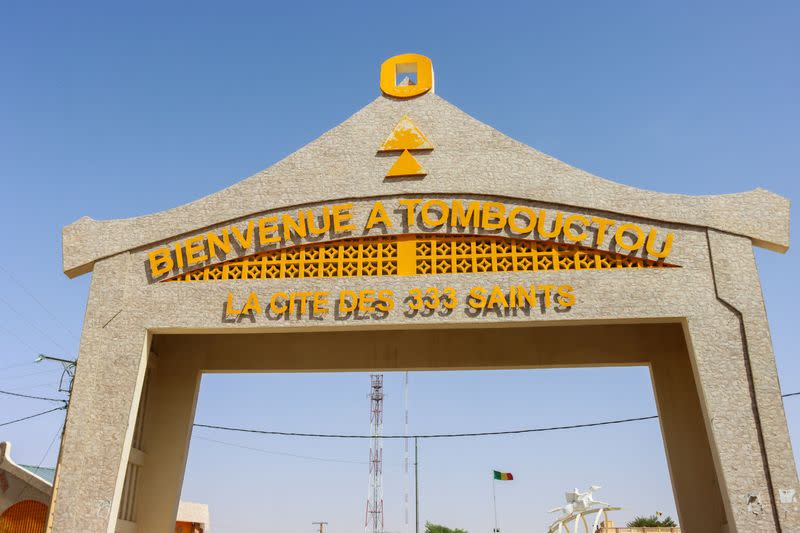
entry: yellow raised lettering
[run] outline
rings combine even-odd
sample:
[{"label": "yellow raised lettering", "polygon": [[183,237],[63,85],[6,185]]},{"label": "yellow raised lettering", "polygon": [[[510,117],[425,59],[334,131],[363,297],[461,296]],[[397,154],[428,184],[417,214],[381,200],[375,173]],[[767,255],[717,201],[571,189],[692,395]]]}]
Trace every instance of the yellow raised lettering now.
[{"label": "yellow raised lettering", "polygon": [[351,290],[341,290],[339,297],[339,311],[342,313],[348,313],[352,312],[356,310],[358,306],[358,294]]},{"label": "yellow raised lettering", "polygon": [[254,311],[257,315],[262,313],[262,309],[260,305],[259,300],[255,292],[251,291],[244,306],[241,311],[241,314],[248,314]]},{"label": "yellow raised lettering", "polygon": [[551,308],[551,291],[556,287],[553,285],[539,285],[538,289],[544,293],[543,298],[545,308]]},{"label": "yellow raised lettering", "polygon": [[322,225],[319,227],[316,226],[316,218],[312,209],[306,212],[307,228],[312,235],[322,235],[330,230],[330,210],[328,206],[324,206],[321,218],[322,218]]},{"label": "yellow raised lettering", "polygon": [[241,315],[241,310],[237,309],[233,306],[233,292],[228,292],[225,311],[226,315]]},{"label": "yellow raised lettering", "polygon": [[[424,203],[421,208],[421,216],[423,223],[430,227],[436,227],[444,225],[448,218],[449,210],[448,206],[444,201],[436,199],[431,199]],[[436,218],[431,217],[431,208],[437,208],[440,212],[437,214],[435,210],[433,213]]]},{"label": "yellow raised lettering", "polygon": [[599,247],[603,245],[608,227],[614,225],[616,221],[600,217],[592,217],[591,221],[593,224],[597,224],[597,235],[595,241],[595,246]]},{"label": "yellow raised lettering", "polygon": [[288,299],[288,295],[283,292],[276,292],[271,296],[270,301],[270,308],[271,312],[278,315],[283,314],[287,311],[288,308],[286,304],[284,303],[280,305],[278,303],[278,298],[282,298],[284,300]]},{"label": "yellow raised lettering", "polygon": [[575,214],[567,217],[563,226],[563,232],[567,241],[578,242],[586,238],[588,235],[585,229],[580,233],[578,234],[573,233],[572,225],[576,223],[582,223],[584,228],[589,224],[589,220],[585,216]]},{"label": "yellow raised lettering", "polygon": [[664,242],[660,251],[657,251],[656,246],[656,230],[652,228],[647,238],[646,249],[648,254],[657,258],[665,258],[669,255],[673,243],[674,235],[673,233],[667,233]]},{"label": "yellow raised lettering", "polygon": [[[626,223],[620,225],[617,229],[615,235],[615,243],[621,248],[627,251],[634,251],[641,248],[645,238],[644,234],[641,228],[634,224]],[[629,244],[623,238],[628,231],[633,232],[636,237],[634,242]]]},{"label": "yellow raised lettering", "polygon": [[469,291],[468,302],[467,302],[469,306],[475,309],[480,309],[485,307],[486,303],[486,295],[487,291],[485,288],[477,286],[479,287],[472,287]]},{"label": "yellow raised lettering", "polygon": [[546,210],[540,210],[537,227],[538,232],[541,237],[545,239],[554,239],[561,234],[563,223],[563,213],[557,213],[556,217],[551,230],[546,229]]},{"label": "yellow raised lettering", "polygon": [[275,215],[261,218],[258,223],[259,235],[259,241],[262,246],[272,243],[276,243],[280,241],[279,235],[269,236],[270,235],[278,232],[277,220],[279,219]]},{"label": "yellow raised lettering", "polygon": [[241,248],[246,250],[251,247],[253,242],[254,228],[254,222],[249,220],[244,236],[241,231],[237,226],[233,226],[231,229],[234,237]]},{"label": "yellow raised lettering", "polygon": [[536,293],[535,286],[531,286],[528,290],[526,287],[520,285],[516,287],[516,307],[523,307],[526,305],[530,307],[535,307],[537,303],[536,300]]},{"label": "yellow raised lettering", "polygon": [[[185,242],[187,257],[187,264],[192,265],[203,262],[209,258],[205,251],[204,235],[188,238]],[[195,255],[199,253],[201,255]]]},{"label": "yellow raised lettering", "polygon": [[355,226],[351,223],[346,223],[352,219],[352,214],[349,210],[353,207],[353,204],[350,203],[346,204],[333,205],[332,210],[333,224],[334,232],[343,232],[355,230]]},{"label": "yellow raised lettering", "polygon": [[408,199],[402,198],[399,200],[399,204],[406,207],[406,222],[409,228],[414,225],[415,213],[415,207],[423,201],[420,199]]},{"label": "yellow raised lettering", "polygon": [[387,289],[378,292],[376,306],[376,310],[383,312],[388,312],[394,309],[395,304],[394,299],[394,291]]},{"label": "yellow raised lettering", "polygon": [[375,291],[366,289],[360,291],[359,295],[358,310],[365,313],[374,311],[374,307],[371,305],[375,300]]},{"label": "yellow raised lettering", "polygon": [[505,295],[501,287],[494,285],[486,306],[492,308],[498,305],[498,304],[504,308],[508,308],[509,305]]},{"label": "yellow raised lettering", "polygon": [[213,257],[225,257],[231,250],[231,245],[229,232],[229,228],[223,228],[221,236],[211,232],[207,234],[207,238],[209,250],[209,254]]},{"label": "yellow raised lettering", "polygon": [[317,315],[326,314],[329,310],[327,306],[328,304],[328,298],[329,292],[325,291],[315,291],[313,294],[313,302],[312,306],[313,310],[313,314]]},{"label": "yellow raised lettering", "polygon": [[[529,233],[534,229],[536,221],[536,214],[531,208],[524,206],[516,206],[510,210],[508,217],[508,224],[509,228],[513,233],[520,234],[525,234]],[[517,223],[517,217],[520,215],[524,215],[528,218],[528,222],[523,226],[519,226]]]},{"label": "yellow raised lettering", "polygon": [[560,285],[557,289],[557,295],[558,302],[560,306],[568,308],[574,306],[575,300],[574,289],[572,285]]},{"label": "yellow raised lettering", "polygon": [[149,261],[152,277],[156,278],[172,270],[174,264],[169,248],[160,248],[149,253]]},{"label": "yellow raised lettering", "polygon": [[490,230],[501,229],[505,226],[506,222],[505,211],[505,205],[497,202],[484,202],[481,224],[482,228]]},{"label": "yellow raised lettering", "polygon": [[450,225],[463,228],[476,227],[480,226],[481,204],[479,201],[469,201],[466,212],[465,211],[461,200],[452,200],[451,213]]},{"label": "yellow raised lettering", "polygon": [[382,202],[380,201],[376,201],[371,211],[365,228],[369,229],[373,228],[377,224],[383,224],[387,228],[391,228],[393,225],[388,215]]},{"label": "yellow raised lettering", "polygon": [[306,219],[301,210],[298,214],[297,219],[295,219],[287,213],[282,216],[283,236],[284,241],[288,241],[292,239],[292,234],[294,234],[300,238],[305,238],[307,235]]}]

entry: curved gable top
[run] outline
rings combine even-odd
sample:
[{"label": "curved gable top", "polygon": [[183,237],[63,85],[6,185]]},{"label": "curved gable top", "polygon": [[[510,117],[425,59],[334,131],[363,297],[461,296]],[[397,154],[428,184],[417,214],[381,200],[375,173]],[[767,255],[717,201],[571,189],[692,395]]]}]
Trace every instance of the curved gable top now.
[{"label": "curved gable top", "polygon": [[[129,250],[143,247],[214,225],[279,208],[358,197],[372,197],[403,194],[473,194],[520,198],[677,224],[711,228],[750,238],[754,245],[785,253],[789,245],[789,199],[761,189],[735,194],[708,196],[693,196],[658,193],[619,184],[582,171],[512,139],[477,120],[431,92],[407,101],[381,96],[336,127],[274,165],[226,189],[174,209],[135,218],[97,221],[85,216],[63,229],[63,270],[70,278],[91,271],[96,261]],[[435,149],[413,153],[425,170],[426,178],[384,178],[398,155],[378,152],[388,135],[406,115],[429,138]]]}]

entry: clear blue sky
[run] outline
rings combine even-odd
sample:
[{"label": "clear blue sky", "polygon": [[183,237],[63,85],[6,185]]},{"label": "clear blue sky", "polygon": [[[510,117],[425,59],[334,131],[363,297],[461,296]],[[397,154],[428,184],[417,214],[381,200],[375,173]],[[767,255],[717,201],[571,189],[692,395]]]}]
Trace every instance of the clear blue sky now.
[{"label": "clear blue sky", "polygon": [[[90,277],[69,281],[60,271],[60,228],[80,217],[118,218],[160,211],[212,193],[276,162],[346,118],[378,95],[378,66],[384,58],[410,50],[428,55],[434,62],[438,94],[500,131],[580,168],[629,185],[666,192],[717,194],[763,187],[796,200],[800,195],[798,164],[800,6],[795,2],[460,2],[270,3],[206,2],[158,3],[17,2],[0,5],[0,172],[4,250],[0,266],[0,388],[53,395],[59,373],[29,363],[38,352],[75,356]],[[604,484],[600,497],[625,507],[618,519],[658,510],[675,513],[658,423],[644,422],[607,428],[501,439],[422,443],[421,518],[484,533],[491,527],[488,473],[493,468],[510,469],[519,480],[499,487],[498,504],[504,533],[541,530],[566,488]],[[329,443],[223,435],[202,429],[193,441],[183,497],[210,503],[214,531],[311,533],[313,520],[329,520],[331,533],[360,531],[367,489],[366,442]],[[652,391],[645,369],[587,369],[510,372],[414,374],[411,378],[411,431],[461,431],[571,423],[655,413]],[[215,376],[204,379],[197,420],[292,430],[366,432],[368,424],[366,375]],[[797,316],[799,258],[795,249],[784,255],[757,252],[783,391],[800,391]],[[44,453],[61,426],[61,412],[0,429],[0,439],[13,441],[18,462],[55,464],[56,446]],[[402,532],[402,446],[386,444],[386,528]],[[387,375],[386,431],[402,431],[400,375]],[[0,398],[0,422],[45,409],[48,403]],[[796,449],[800,441],[800,398],[786,400],[786,412]],[[206,438],[265,450],[351,462],[325,462],[221,445]]]}]

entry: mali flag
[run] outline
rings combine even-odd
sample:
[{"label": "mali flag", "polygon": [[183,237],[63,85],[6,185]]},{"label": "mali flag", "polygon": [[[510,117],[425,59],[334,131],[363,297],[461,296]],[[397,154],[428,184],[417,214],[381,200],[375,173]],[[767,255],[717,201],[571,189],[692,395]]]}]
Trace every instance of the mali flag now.
[{"label": "mali flag", "polygon": [[495,480],[513,480],[513,476],[512,473],[507,472],[494,471],[493,476]]}]

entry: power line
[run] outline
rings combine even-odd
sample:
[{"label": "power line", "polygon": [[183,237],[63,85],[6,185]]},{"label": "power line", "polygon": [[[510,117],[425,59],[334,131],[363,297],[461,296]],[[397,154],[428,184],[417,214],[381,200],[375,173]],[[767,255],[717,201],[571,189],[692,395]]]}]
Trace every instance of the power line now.
[{"label": "power line", "polygon": [[202,424],[195,423],[194,426],[218,430],[278,436],[309,437],[316,438],[363,439],[379,438],[384,439],[410,439],[455,438],[489,436],[520,434],[572,429],[601,426],[656,419],[657,415],[650,416],[615,420],[573,425],[499,431],[464,433],[430,434],[408,435],[383,435],[379,437],[371,435],[341,434],[307,433],[274,431],[232,427]]},{"label": "power line", "polygon": [[[29,349],[33,353],[37,352],[30,344],[18,335],[13,331],[8,329],[1,325],[0,326],[0,331],[2,331],[8,335],[16,339],[21,344]],[[11,367],[6,367],[9,368]]]},{"label": "power line", "polygon": [[42,370],[35,372],[31,372],[23,374],[13,375],[9,376],[7,375],[0,376],[0,380],[16,380],[28,377],[58,372],[58,369],[51,369],[47,370]]},{"label": "power line", "polygon": [[[33,362],[26,362],[24,363],[19,363],[8,365],[9,366],[0,367],[0,370],[6,370],[14,368],[17,368],[30,365],[31,364],[33,364]],[[32,351],[34,351],[33,348]]]},{"label": "power line", "polygon": [[[570,425],[497,431],[456,433],[405,435],[383,435],[376,438],[386,439],[422,439],[445,438],[456,438],[509,435],[546,432],[604,426],[657,419],[658,415],[639,417]],[[377,437],[373,435],[312,433],[274,431],[194,423],[195,427],[225,431],[278,436],[305,437],[312,438],[365,439],[375,438]],[[800,391],[781,395],[782,397],[799,396]]]},{"label": "power line", "polygon": [[56,315],[37,298],[31,291],[8,270],[0,263],[0,269],[6,273],[8,278],[12,280],[19,287],[37,304],[49,315],[52,320],[56,323],[66,332],[71,336],[76,337],[75,333],[61,322]]},{"label": "power line", "polygon": [[192,438],[212,442],[217,444],[224,445],[247,450],[260,452],[266,454],[284,456],[315,461],[326,462],[363,465],[369,463],[366,461],[358,461],[310,456],[301,455],[285,452],[273,451],[224,441],[198,436]]},{"label": "power line", "polygon": [[15,308],[11,303],[7,301],[4,297],[0,296],[0,301],[4,304],[21,319],[26,322],[43,336],[49,340],[58,347],[65,352],[68,352],[68,350],[56,340],[26,317],[26,316]]},{"label": "power line", "polygon": [[[51,441],[38,464],[34,467],[38,470],[47,457],[54,444],[59,437],[63,432],[66,422],[66,418],[58,431],[54,436]],[[18,496],[11,501],[19,501],[27,489],[31,488],[32,485],[25,483],[17,495]]]},{"label": "power line", "polygon": [[19,390],[27,390],[44,387],[48,386],[51,387],[57,387],[59,384],[59,382],[48,382],[44,383],[41,383],[33,385],[27,385],[19,387],[15,387],[10,390],[16,391]]},{"label": "power line", "polygon": [[[498,431],[461,433],[404,435],[382,435],[381,439],[454,438],[510,435],[596,427],[656,419],[658,415],[570,425]],[[373,438],[373,435],[333,434],[273,431],[194,423],[195,427],[225,431],[280,436],[319,438],[365,439]],[[363,464],[358,462],[297,455],[280,452],[271,452],[266,450],[233,444],[208,438],[198,437],[204,440],[251,450],[315,460]],[[30,399],[67,403],[69,401],[62,399],[22,394],[4,390],[0,390],[0,394]],[[57,410],[66,409],[66,405],[50,410],[0,424],[0,427],[44,415]],[[780,395],[784,398],[789,397],[800,396],[800,391]]]},{"label": "power line", "polygon": [[0,390],[0,394],[24,398],[41,400],[57,402],[67,402],[67,400],[47,397],[36,396],[17,393],[9,391]]},{"label": "power line", "polygon": [[8,426],[9,425],[27,420],[37,417],[45,415],[55,411],[67,409],[66,405],[63,406],[57,407],[52,409],[24,417],[2,423],[0,423],[0,427]]}]

